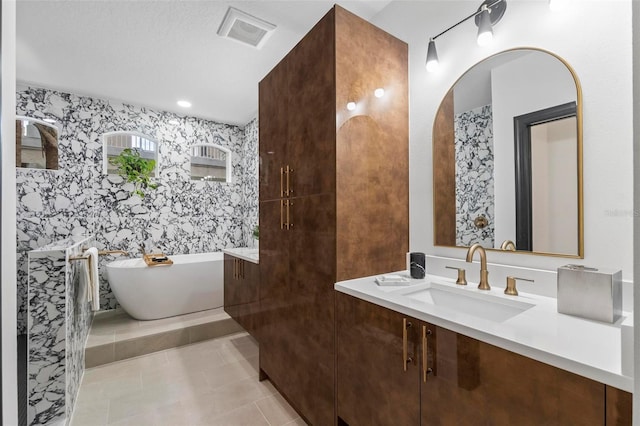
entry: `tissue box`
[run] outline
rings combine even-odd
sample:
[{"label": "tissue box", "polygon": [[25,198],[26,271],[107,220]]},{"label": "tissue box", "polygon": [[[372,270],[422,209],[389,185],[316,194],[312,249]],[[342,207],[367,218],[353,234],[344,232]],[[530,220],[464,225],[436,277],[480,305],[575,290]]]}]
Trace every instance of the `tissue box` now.
[{"label": "tissue box", "polygon": [[557,281],[557,312],[610,323],[616,322],[620,318],[622,311],[622,272],[618,270],[592,268],[579,265],[566,265],[558,268]]}]

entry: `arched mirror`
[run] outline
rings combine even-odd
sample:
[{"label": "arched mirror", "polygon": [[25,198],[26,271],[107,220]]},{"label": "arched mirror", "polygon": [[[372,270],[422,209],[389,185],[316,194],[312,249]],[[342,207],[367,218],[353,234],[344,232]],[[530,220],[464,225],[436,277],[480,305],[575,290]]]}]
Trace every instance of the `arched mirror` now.
[{"label": "arched mirror", "polygon": [[213,144],[197,144],[191,147],[191,157],[190,161],[191,169],[191,180],[197,180],[208,181],[231,182],[231,151],[221,146]]},{"label": "arched mirror", "polygon": [[16,120],[16,167],[56,170],[58,169],[58,143],[59,133],[58,128],[51,123],[40,120],[22,116],[18,116]]},{"label": "arched mirror", "polygon": [[433,131],[434,245],[464,247],[479,243],[487,248],[583,258],[582,155],[582,123],[581,90],[577,77],[569,65],[556,55],[538,49],[524,48],[499,53],[480,62],[463,74],[445,96],[436,114]]}]

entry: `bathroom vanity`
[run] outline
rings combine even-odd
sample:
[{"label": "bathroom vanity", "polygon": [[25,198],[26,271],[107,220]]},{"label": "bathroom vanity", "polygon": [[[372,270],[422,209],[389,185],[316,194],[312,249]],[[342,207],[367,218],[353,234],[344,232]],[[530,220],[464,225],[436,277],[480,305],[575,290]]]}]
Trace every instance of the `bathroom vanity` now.
[{"label": "bathroom vanity", "polygon": [[633,379],[622,374],[620,326],[581,319],[557,313],[555,299],[536,295],[505,296],[500,288],[482,292],[473,286],[457,286],[453,280],[432,276],[405,287],[379,287],[371,277],[336,283],[337,373],[337,413],[340,424],[356,425],[361,424],[551,424],[612,425],[631,424],[631,406]]},{"label": "bathroom vanity", "polygon": [[258,249],[250,248],[223,249],[224,255],[224,310],[253,337],[257,339],[259,303],[259,260]]}]

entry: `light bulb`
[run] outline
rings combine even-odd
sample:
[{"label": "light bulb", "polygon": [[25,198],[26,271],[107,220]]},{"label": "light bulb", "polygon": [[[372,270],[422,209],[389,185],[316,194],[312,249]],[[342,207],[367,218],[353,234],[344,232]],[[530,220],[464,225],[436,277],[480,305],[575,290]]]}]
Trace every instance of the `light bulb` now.
[{"label": "light bulb", "polygon": [[427,72],[433,72],[437,70],[439,65],[438,57],[434,39],[430,39],[428,46],[427,56],[426,61],[426,68]]},{"label": "light bulb", "polygon": [[354,102],[352,101],[347,103],[347,110],[352,111],[356,109],[357,104]]},{"label": "light bulb", "polygon": [[380,98],[384,96],[385,92],[383,88],[377,88],[376,90],[375,88],[374,94],[376,98]]},{"label": "light bulb", "polygon": [[492,41],[493,37],[492,27],[491,23],[490,12],[487,6],[483,4],[482,11],[479,16],[478,27],[478,32],[477,41],[478,45],[483,46],[487,45]]},{"label": "light bulb", "polygon": [[493,39],[493,35],[492,31],[488,31],[480,34],[478,34],[477,40],[477,44],[480,46],[485,46],[491,43]]}]

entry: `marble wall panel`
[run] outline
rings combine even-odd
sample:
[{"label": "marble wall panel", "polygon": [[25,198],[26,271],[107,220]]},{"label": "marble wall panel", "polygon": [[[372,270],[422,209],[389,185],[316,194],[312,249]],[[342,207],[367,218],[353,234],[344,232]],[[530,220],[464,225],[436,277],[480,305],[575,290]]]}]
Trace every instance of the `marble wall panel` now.
[{"label": "marble wall panel", "polygon": [[[40,119],[54,119],[60,131],[60,169],[56,171],[18,169],[18,291],[19,333],[25,333],[26,251],[45,245],[69,235],[95,235],[95,243],[99,249],[124,249],[139,257],[139,246],[144,243],[147,249],[158,248],[169,254],[197,253],[252,244],[250,231],[257,222],[257,186],[258,143],[257,120],[251,121],[245,128],[108,100],[99,99],[40,88],[20,86],[17,93],[17,114]],[[102,133],[125,130],[142,133],[159,142],[158,189],[147,193],[143,199],[130,194],[132,186],[118,176],[103,174]],[[189,146],[202,142],[219,144],[232,150],[232,183],[190,181]],[[117,303],[106,279],[101,276],[101,309],[115,308]],[[105,256],[100,262],[101,271],[114,258]]]},{"label": "marble wall panel", "polygon": [[[485,105],[460,114],[456,114],[454,119],[456,172],[456,246],[469,246],[475,243],[479,243],[486,247],[494,247],[494,201],[494,164],[492,110],[491,105]],[[483,228],[479,228],[474,225],[474,219],[479,216],[485,216],[489,224]]]}]

